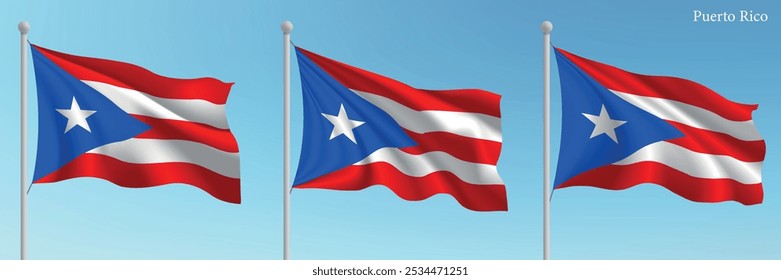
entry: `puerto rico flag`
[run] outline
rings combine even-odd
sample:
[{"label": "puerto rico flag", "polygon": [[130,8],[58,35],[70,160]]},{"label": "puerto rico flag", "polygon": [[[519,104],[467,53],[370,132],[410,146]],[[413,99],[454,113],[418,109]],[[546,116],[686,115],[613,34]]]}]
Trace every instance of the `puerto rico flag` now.
[{"label": "puerto rico flag", "polygon": [[141,67],[122,62],[68,55],[31,44],[38,93],[39,137],[33,183],[50,183],[78,177],[95,177],[104,179],[120,186],[133,188],[148,187],[176,183],[188,184],[200,188],[216,198],[230,203],[240,203],[239,155],[237,143],[228,126],[225,111],[225,105],[232,83],[224,83],[213,78],[177,79],[159,76]]},{"label": "puerto rico flag", "polygon": [[761,169],[766,150],[765,143],[752,120],[752,113],[759,106],[741,104],[730,101],[704,86],[688,80],[672,77],[640,75],[577,56],[556,47],[555,52],[558,64],[562,95],[562,121],[561,144],[554,187],[589,186],[614,190],[622,190],[643,183],[658,184],[691,201],[704,202],[736,201],[745,205],[760,204],[763,200]]},{"label": "puerto rico flag", "polygon": [[384,185],[404,200],[419,201],[437,194],[450,194],[464,207],[476,211],[507,211],[506,189],[496,167],[502,146],[500,95],[477,89],[451,90],[425,90],[413,88],[405,84],[358,68],[347,65],[296,47],[296,51],[303,89],[304,125],[301,155],[294,183],[294,188],[318,188],[338,190],[359,190],[375,185]]}]

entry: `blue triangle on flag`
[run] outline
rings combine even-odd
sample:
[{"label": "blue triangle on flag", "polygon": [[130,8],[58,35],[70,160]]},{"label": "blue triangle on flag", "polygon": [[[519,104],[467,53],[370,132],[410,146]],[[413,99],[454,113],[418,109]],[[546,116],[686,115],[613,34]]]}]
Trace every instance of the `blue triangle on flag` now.
[{"label": "blue triangle on flag", "polygon": [[[149,129],[148,125],[131,116],[124,111],[102,94],[64,70],[39,51],[35,45],[31,45],[38,96],[38,145],[33,182],[38,180],[55,171],[84,153],[95,148],[111,143],[125,140],[133,137]],[[90,131],[82,126],[77,125],[67,129],[69,119],[58,110],[71,110],[74,100],[82,110],[95,111],[85,119]]]},{"label": "blue triangle on flag", "polygon": [[[596,81],[557,50],[554,49],[558,67],[562,97],[562,119],[561,142],[554,186],[558,186],[576,175],[623,159],[645,146],[653,143],[684,136],[681,132],[670,124],[624,100]],[[623,122],[609,132],[614,132],[616,139],[605,133],[594,135],[596,124],[583,114],[601,117],[603,106],[606,112],[603,118]]]},{"label": "blue triangle on flag", "polygon": [[[361,97],[337,81],[296,48],[297,57],[303,91],[304,125],[301,154],[294,185],[302,184],[321,176],[338,170],[358,162],[380,148],[389,147],[403,147],[414,146],[415,143],[389,114]],[[338,117],[347,126],[337,127]],[[354,139],[349,138],[352,133]]]}]

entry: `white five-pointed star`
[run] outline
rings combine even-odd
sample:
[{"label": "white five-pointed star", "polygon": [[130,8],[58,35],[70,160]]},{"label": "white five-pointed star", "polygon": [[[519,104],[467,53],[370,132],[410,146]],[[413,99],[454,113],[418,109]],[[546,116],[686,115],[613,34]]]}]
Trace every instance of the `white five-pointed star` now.
[{"label": "white five-pointed star", "polygon": [[337,116],[322,113],[323,116],[334,125],[334,127],[330,136],[329,141],[340,135],[344,135],[354,143],[357,144],[353,130],[354,129],[364,124],[366,122],[351,120],[349,119],[344,107],[341,103],[339,112]]},{"label": "white five-pointed star", "polygon": [[626,121],[617,120],[611,119],[604,105],[602,105],[601,110],[599,116],[583,113],[582,114],[592,122],[593,122],[595,126],[590,137],[590,139],[602,134],[605,134],[609,137],[616,143],[618,143],[617,137],[615,131],[616,128],[626,123]]},{"label": "white five-pointed star", "polygon": [[80,126],[89,132],[91,132],[89,125],[86,119],[97,111],[91,110],[82,110],[79,105],[74,96],[72,102],[70,109],[56,109],[59,113],[66,117],[68,120],[64,133],[66,133],[70,130],[76,126]]}]

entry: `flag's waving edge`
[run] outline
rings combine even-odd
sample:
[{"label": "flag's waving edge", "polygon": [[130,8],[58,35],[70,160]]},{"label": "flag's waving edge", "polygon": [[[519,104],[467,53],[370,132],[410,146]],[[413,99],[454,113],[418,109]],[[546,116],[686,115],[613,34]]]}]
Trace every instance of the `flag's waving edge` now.
[{"label": "flag's waving edge", "polygon": [[31,44],[38,89],[39,139],[33,183],[50,183],[78,177],[92,177],[101,178],[123,187],[140,188],[176,183],[193,185],[226,202],[237,203],[241,202],[238,145],[228,126],[225,111],[225,106],[232,83],[225,83],[213,78],[179,79],[160,76],[138,66],[122,62],[70,55]]},{"label": "flag's waving edge", "polygon": [[465,208],[477,211],[507,211],[506,189],[496,167],[502,146],[501,117],[499,103],[501,96],[487,91],[471,89],[455,90],[421,90],[376,74],[338,62],[300,48],[296,47],[303,91],[304,115],[304,129],[301,156],[294,184],[295,188],[319,188],[339,190],[359,190],[375,185],[383,185],[405,200],[416,201],[423,200],[437,194],[450,194]]},{"label": "flag's waving edge", "polygon": [[762,203],[763,197],[761,170],[765,155],[765,143],[754,125],[752,113],[759,106],[734,103],[699,83],[675,77],[641,75],[583,58],[557,48],[555,52],[559,68],[562,96],[562,123],[561,146],[554,187],[590,186],[614,190],[626,189],[639,184],[650,183],[660,185],[689,200],[700,202],[736,201],[746,205]]}]

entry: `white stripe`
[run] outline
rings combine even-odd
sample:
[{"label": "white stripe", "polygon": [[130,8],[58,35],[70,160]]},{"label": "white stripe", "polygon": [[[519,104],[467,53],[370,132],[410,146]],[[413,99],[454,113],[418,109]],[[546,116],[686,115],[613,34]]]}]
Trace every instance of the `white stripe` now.
[{"label": "white stripe", "polygon": [[498,142],[502,142],[501,122],[501,118],[478,113],[427,110],[421,111],[414,110],[383,96],[356,90],[352,90],[357,94],[386,112],[394,118],[400,126],[408,130],[418,133],[439,132],[443,131],[467,137],[488,140]]},{"label": "white stripe", "polygon": [[465,182],[473,184],[486,185],[503,184],[495,165],[483,164],[463,161],[454,157],[447,153],[438,151],[430,152],[418,155],[414,155],[406,153],[396,148],[381,148],[353,165],[365,165],[377,162],[387,162],[403,173],[410,176],[417,177],[421,177],[439,171],[446,171],[453,174]]},{"label": "white stripe", "polygon": [[698,153],[668,142],[657,142],[642,148],[626,158],[614,163],[614,165],[628,165],[645,161],[656,162],[666,165],[696,178],[716,179],[727,178],[732,179],[744,184],[754,184],[761,183],[761,172],[762,162],[744,162],[728,156]]},{"label": "white stripe", "polygon": [[228,129],[228,125],[226,117],[224,105],[214,104],[205,100],[193,99],[172,99],[156,97],[145,93],[130,89],[115,86],[110,84],[92,81],[83,81],[83,82],[101,93],[123,110],[129,114],[142,115],[156,118],[194,122],[200,123],[223,129]]},{"label": "white stripe", "polygon": [[681,123],[693,127],[727,134],[741,140],[750,141],[763,140],[752,120],[744,121],[735,121],[724,118],[713,112],[702,108],[677,101],[654,97],[643,96],[611,90],[615,94],[630,103],[662,119]]},{"label": "white stripe", "polygon": [[106,155],[128,163],[143,164],[162,163],[181,162],[195,164],[211,170],[226,177],[239,178],[239,157],[238,153],[230,153],[219,150],[206,145],[195,142],[180,140],[170,140],[148,139],[132,138],[127,140],[113,143],[98,147],[87,152],[88,153]]}]

